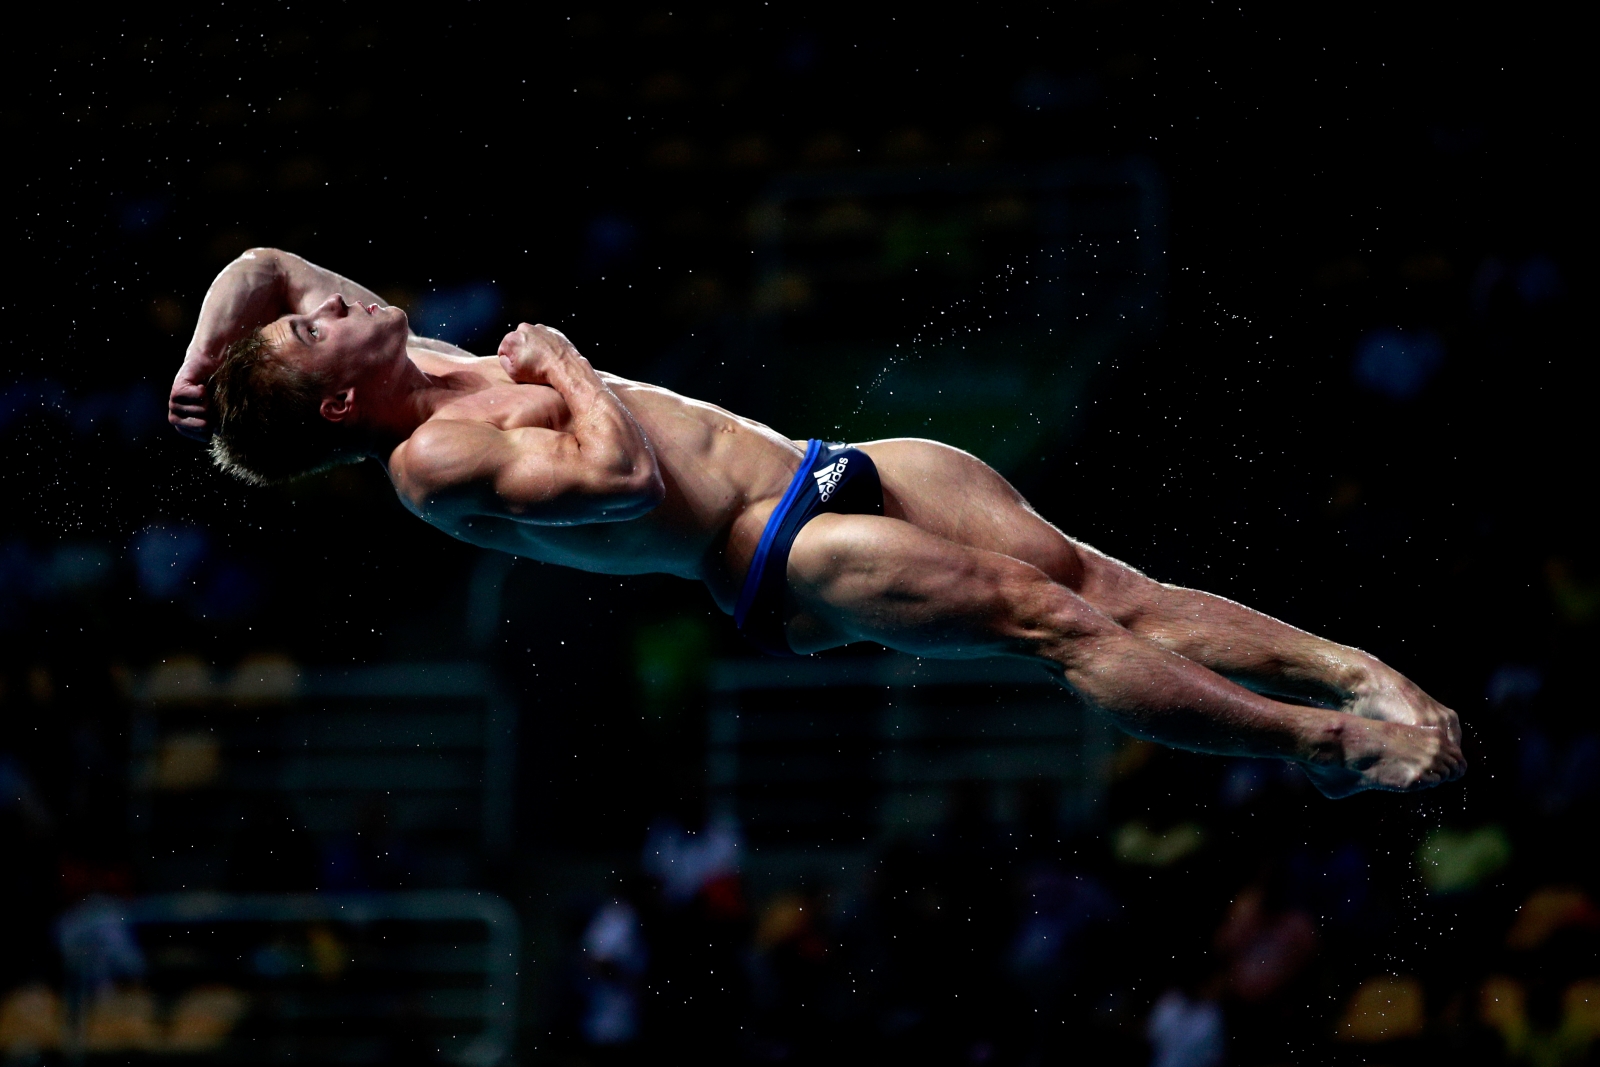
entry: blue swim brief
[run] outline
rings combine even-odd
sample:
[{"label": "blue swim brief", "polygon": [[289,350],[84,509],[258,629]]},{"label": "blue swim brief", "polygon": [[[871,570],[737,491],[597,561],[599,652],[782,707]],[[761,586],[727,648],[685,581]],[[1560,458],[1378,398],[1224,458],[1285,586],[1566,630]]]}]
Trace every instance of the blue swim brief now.
[{"label": "blue swim brief", "polygon": [[857,448],[811,439],[797,472],[766,524],[741,590],[735,613],[736,626],[758,647],[775,656],[795,656],[785,637],[785,600],[787,588],[787,562],[794,539],[807,522],[819,514],[828,513],[883,515],[884,505],[879,475],[871,458]]}]

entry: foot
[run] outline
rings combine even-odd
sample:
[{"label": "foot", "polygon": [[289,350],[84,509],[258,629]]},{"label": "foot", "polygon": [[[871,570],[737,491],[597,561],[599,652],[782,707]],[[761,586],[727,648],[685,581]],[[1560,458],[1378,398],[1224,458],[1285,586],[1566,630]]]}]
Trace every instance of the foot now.
[{"label": "foot", "polygon": [[1405,725],[1348,715],[1341,715],[1335,729],[1337,738],[1319,758],[1303,763],[1309,778],[1324,795],[1337,799],[1367,790],[1411,792],[1436,786],[1463,776],[1467,767],[1457,739],[1444,725]]},{"label": "foot", "polygon": [[1457,713],[1435,700],[1407,678],[1379,663],[1368,680],[1357,686],[1352,695],[1340,708],[1346,713],[1371,720],[1439,730],[1458,746],[1461,740],[1461,727]]}]

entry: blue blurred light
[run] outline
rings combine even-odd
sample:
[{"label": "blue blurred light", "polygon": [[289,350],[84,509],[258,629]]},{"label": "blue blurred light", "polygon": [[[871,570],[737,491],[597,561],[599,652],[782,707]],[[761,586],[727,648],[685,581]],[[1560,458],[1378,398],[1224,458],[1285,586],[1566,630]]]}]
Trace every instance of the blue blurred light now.
[{"label": "blue blurred light", "polygon": [[119,212],[119,222],[122,230],[131,233],[141,233],[154,229],[168,213],[168,202],[161,198],[145,198],[126,203]]},{"label": "blue blurred light", "polygon": [[1437,334],[1428,330],[1410,331],[1387,328],[1370,332],[1358,343],[1353,368],[1357,382],[1367,388],[1395,400],[1406,400],[1418,395],[1444,362],[1444,346]]},{"label": "blue blurred light", "polygon": [[1515,280],[1517,293],[1524,303],[1530,305],[1540,305],[1554,300],[1560,296],[1564,290],[1561,274],[1555,262],[1547,256],[1535,255],[1522,263],[1517,270]]},{"label": "blue blurred light", "polygon": [[1487,683],[1485,696],[1490,705],[1498,707],[1510,703],[1528,701],[1538,695],[1544,684],[1543,672],[1537,667],[1512,663],[1507,663],[1496,669]]},{"label": "blue blurred light", "polygon": [[146,971],[145,957],[116,901],[91,899],[65,915],[59,920],[56,931],[57,942],[72,971],[83,978],[91,989],[100,989],[119,979],[141,977]]},{"label": "blue blurred light", "polygon": [[259,948],[252,954],[251,963],[252,970],[258,975],[270,978],[282,977],[299,969],[299,963],[285,947],[270,944]]},{"label": "blue blurred light", "polygon": [[70,420],[74,430],[84,434],[90,433],[102,422],[109,421],[114,423],[125,438],[135,440],[165,426],[163,398],[152,385],[139,383],[124,391],[113,390],[88,394],[70,404]]},{"label": "blue blurred light", "polygon": [[194,606],[202,617],[224,621],[237,619],[249,614],[254,609],[259,598],[261,585],[252,571],[237,562],[223,561],[214,566]]},{"label": "blue blurred light", "polygon": [[35,410],[66,410],[68,399],[66,391],[57,383],[48,379],[19,382],[0,392],[0,431],[4,430],[14,421]]},{"label": "blue blurred light", "polygon": [[421,335],[441,339],[453,344],[464,345],[495,324],[503,303],[499,289],[493,282],[474,282],[454,287],[436,290],[422,297],[409,315],[413,328]]},{"label": "blue blurred light", "polygon": [[205,530],[197,526],[161,525],[147,526],[135,535],[130,545],[130,551],[140,589],[148,596],[155,599],[170,599],[178,595],[196,574],[209,552],[209,537]]},{"label": "blue blurred light", "polygon": [[607,213],[596,217],[589,225],[585,243],[585,267],[592,271],[598,272],[626,259],[631,255],[638,238],[638,228],[627,218],[619,214]]}]

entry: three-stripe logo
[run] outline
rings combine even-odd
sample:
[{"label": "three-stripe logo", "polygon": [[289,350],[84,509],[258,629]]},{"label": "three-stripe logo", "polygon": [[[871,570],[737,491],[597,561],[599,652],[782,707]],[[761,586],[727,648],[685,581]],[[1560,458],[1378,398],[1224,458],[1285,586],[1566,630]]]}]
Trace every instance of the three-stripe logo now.
[{"label": "three-stripe logo", "polygon": [[844,456],[820,469],[812,472],[821,500],[825,503],[829,500],[844,476],[849,460],[849,456]]}]

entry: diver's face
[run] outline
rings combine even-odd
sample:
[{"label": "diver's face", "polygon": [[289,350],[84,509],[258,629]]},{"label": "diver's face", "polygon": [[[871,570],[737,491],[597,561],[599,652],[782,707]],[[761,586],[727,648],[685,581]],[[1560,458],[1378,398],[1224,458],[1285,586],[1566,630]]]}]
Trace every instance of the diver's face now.
[{"label": "diver's face", "polygon": [[365,372],[406,358],[407,318],[401,308],[347,303],[341,294],[335,294],[306,314],[284,315],[263,329],[263,333],[281,348],[302,359],[332,382],[348,383],[363,376]]}]

